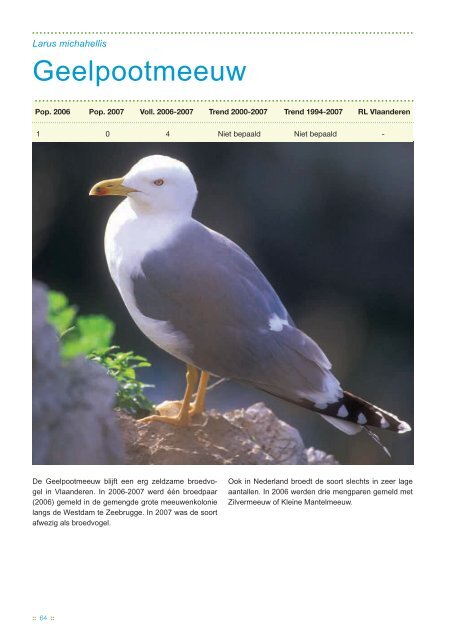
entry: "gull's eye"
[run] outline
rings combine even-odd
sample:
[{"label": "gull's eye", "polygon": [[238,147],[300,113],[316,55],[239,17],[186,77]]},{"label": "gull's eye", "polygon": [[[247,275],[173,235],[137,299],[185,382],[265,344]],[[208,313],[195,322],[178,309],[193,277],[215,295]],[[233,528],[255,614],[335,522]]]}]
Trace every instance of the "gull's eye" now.
[{"label": "gull's eye", "polygon": [[162,179],[158,179],[154,180],[154,185],[159,186],[163,185],[164,184],[164,180]]}]

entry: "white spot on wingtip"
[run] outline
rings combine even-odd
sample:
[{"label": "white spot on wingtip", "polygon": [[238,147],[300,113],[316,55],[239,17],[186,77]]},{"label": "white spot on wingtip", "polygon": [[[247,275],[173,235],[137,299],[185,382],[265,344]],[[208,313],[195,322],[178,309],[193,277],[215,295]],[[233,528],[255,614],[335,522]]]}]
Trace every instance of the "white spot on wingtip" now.
[{"label": "white spot on wingtip", "polygon": [[337,413],[337,416],[341,418],[346,418],[349,414],[348,410],[346,409],[345,405],[341,405]]},{"label": "white spot on wingtip", "polygon": [[398,426],[398,433],[404,433],[408,432],[412,430],[411,426],[408,423],[404,422],[400,422]]},{"label": "white spot on wingtip", "polygon": [[362,425],[366,424],[367,422],[367,420],[364,414],[360,412],[357,418],[357,422]]},{"label": "white spot on wingtip", "polygon": [[282,331],[284,326],[289,326],[288,320],[286,319],[281,318],[274,313],[269,319],[269,327],[271,331],[280,332]]}]

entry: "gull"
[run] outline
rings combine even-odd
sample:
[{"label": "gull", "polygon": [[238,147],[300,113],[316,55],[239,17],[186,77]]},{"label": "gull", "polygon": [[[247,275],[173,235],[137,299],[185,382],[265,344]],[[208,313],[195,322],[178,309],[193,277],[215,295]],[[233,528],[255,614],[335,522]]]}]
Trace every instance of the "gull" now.
[{"label": "gull", "polygon": [[[365,429],[377,440],[370,427],[401,433],[410,431],[410,426],[391,413],[343,389],[331,370],[331,364],[317,343],[296,326],[274,289],[250,257],[231,240],[195,220],[191,215],[197,196],[197,187],[191,171],[182,161],[160,155],[152,155],[137,162],[124,177],[97,182],[90,191],[91,196],[121,196],[125,198],[110,215],[105,234],[105,251],[110,274],[132,318],[141,331],[157,346],[187,365],[186,388],[183,400],[177,404],[177,415],[165,415],[167,402],[157,408],[160,413],[141,419],[143,425],[158,421],[181,426],[190,424],[191,417],[204,411],[207,385],[210,375],[240,381],[319,414],[332,425],[351,436]],[[195,391],[195,402],[190,402]]]}]

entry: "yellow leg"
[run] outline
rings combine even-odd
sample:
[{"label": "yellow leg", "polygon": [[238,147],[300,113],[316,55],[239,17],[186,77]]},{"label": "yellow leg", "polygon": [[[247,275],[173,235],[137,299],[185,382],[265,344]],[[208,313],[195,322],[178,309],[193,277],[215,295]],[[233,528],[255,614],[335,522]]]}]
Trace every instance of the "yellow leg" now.
[{"label": "yellow leg", "polygon": [[187,380],[185,394],[180,406],[179,413],[175,416],[170,416],[152,415],[137,421],[141,425],[146,425],[152,422],[161,422],[177,426],[188,426],[190,422],[190,415],[189,415],[191,399],[198,379],[198,371],[193,365],[187,365],[187,369],[186,380]]},{"label": "yellow leg", "polygon": [[207,386],[209,378],[209,373],[201,370],[201,374],[195,400],[191,405],[189,412],[189,415],[192,416],[203,413],[205,409],[205,402]]}]

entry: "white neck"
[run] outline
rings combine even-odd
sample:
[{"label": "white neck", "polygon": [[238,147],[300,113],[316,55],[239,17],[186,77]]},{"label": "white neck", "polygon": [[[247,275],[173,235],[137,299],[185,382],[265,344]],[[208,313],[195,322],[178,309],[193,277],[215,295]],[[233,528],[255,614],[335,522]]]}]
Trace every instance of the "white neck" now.
[{"label": "white neck", "polygon": [[127,265],[130,270],[139,269],[144,256],[150,251],[160,250],[168,246],[179,232],[180,228],[193,220],[185,215],[181,215],[181,212],[137,213],[135,208],[131,208],[129,198],[120,204],[110,216],[105,233],[105,249],[110,268],[112,269],[114,264],[118,267]]}]

